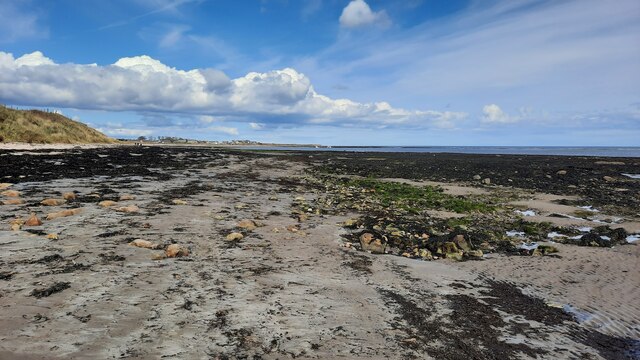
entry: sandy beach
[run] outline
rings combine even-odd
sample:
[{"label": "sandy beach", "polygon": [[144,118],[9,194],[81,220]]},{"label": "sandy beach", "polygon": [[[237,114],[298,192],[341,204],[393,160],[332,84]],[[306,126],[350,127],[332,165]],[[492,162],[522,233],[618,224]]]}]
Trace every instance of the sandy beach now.
[{"label": "sandy beach", "polygon": [[[0,250],[0,359],[172,359],[407,359],[632,359],[640,357],[640,249],[636,237],[640,231],[640,181],[619,174],[638,173],[640,160],[590,158],[464,155],[460,154],[381,154],[301,152],[254,152],[208,148],[103,146],[30,148],[0,147]],[[436,188],[437,204],[423,209],[388,196],[392,190],[422,194]],[[363,251],[362,237],[368,233],[384,242],[385,251]],[[556,251],[529,252],[519,244],[534,243]],[[447,243],[456,243],[458,258],[440,250]]]}]

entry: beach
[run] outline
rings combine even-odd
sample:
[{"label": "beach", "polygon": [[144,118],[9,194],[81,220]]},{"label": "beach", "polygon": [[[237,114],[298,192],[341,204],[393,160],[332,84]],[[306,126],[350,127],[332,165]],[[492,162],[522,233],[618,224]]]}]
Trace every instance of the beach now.
[{"label": "beach", "polygon": [[640,357],[640,248],[640,178],[640,158],[507,155],[489,154],[262,151],[180,146],[95,146],[47,148],[7,147],[0,149],[0,250],[0,339],[0,359],[172,358],[179,359],[352,359],[514,359],[632,359]]}]

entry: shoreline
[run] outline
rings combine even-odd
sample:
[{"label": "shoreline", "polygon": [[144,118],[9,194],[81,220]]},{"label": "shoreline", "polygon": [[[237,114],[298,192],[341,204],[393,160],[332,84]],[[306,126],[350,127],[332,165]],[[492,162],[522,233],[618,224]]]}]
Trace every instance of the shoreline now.
[{"label": "shoreline", "polygon": [[[635,301],[640,295],[635,268],[640,258],[638,242],[607,247],[580,246],[570,242],[576,234],[622,241],[616,228],[637,222],[639,215],[634,212],[640,181],[613,174],[637,166],[628,158],[621,164],[595,164],[599,159],[548,157],[498,156],[300,152],[274,153],[182,146],[123,147],[119,146],[7,156],[12,150],[0,150],[3,190],[18,191],[18,197],[1,196],[0,200],[19,199],[23,204],[1,205],[0,230],[0,305],[9,310],[0,319],[0,334],[6,341],[0,356],[45,355],[52,357],[149,357],[256,356],[267,358],[387,358],[491,357],[552,358],[571,356],[604,359],[632,358],[640,353],[640,306]],[[383,255],[363,251],[359,239],[365,231],[388,240]],[[503,248],[506,240],[515,246],[528,240],[558,250],[548,254]],[[622,220],[583,232],[587,218],[602,221],[619,216]],[[171,243],[185,248],[188,254],[178,258],[165,258]],[[575,218],[560,218],[564,225],[546,225],[548,215],[562,212]],[[40,203],[44,198],[57,199],[72,191],[74,198],[48,207]],[[459,248],[456,262],[441,246],[454,240]],[[23,222],[34,212],[43,224],[29,227]],[[81,208],[69,216],[47,220],[49,214]],[[138,238],[154,244],[149,249],[131,246]],[[528,232],[520,237],[505,236],[506,230]],[[551,232],[566,234],[565,238],[547,238]],[[539,217],[521,215],[518,211],[532,211]],[[586,204],[599,211],[583,212]]]}]

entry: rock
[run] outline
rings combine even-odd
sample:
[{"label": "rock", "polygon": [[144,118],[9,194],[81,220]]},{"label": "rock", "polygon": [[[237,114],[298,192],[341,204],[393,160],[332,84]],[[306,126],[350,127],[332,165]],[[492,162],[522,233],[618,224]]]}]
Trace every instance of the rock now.
[{"label": "rock", "polygon": [[228,241],[239,241],[243,239],[244,237],[241,233],[235,232],[229,234],[224,238]]},{"label": "rock", "polygon": [[463,258],[463,254],[460,252],[450,252],[452,253],[447,253],[445,254],[445,258],[457,261],[461,261]]},{"label": "rock", "polygon": [[614,245],[621,244],[625,244],[627,243],[626,239],[629,234],[628,234],[624,228],[617,228],[615,229],[610,231],[607,235],[610,239],[611,244]]},{"label": "rock", "polygon": [[352,228],[353,228],[357,227],[358,223],[358,220],[356,219],[348,219],[343,223],[343,227]]},{"label": "rock", "polygon": [[599,235],[594,233],[590,233],[582,236],[577,242],[577,244],[583,246],[604,247],[608,247],[612,245],[610,241],[605,240]]},{"label": "rock", "polygon": [[135,200],[136,198],[136,197],[130,194],[124,194],[120,196],[119,199],[121,201]]},{"label": "rock", "polygon": [[537,249],[536,250],[540,252],[543,255],[545,255],[559,252],[559,251],[556,247],[549,245],[539,245]]},{"label": "rock", "polygon": [[184,257],[189,255],[189,252],[187,248],[181,245],[177,244],[170,244],[165,250],[165,255],[170,258],[180,257]]},{"label": "rock", "polygon": [[492,182],[491,181],[490,178],[484,178],[482,181],[483,184],[488,185]]},{"label": "rock", "polygon": [[481,176],[479,175],[474,175],[473,177],[474,178],[472,179],[477,181],[481,180]]},{"label": "rock", "polygon": [[116,208],[115,210],[119,212],[128,213],[135,213],[140,211],[139,207],[135,205],[128,205],[130,206]]},{"label": "rock", "polygon": [[155,261],[162,260],[166,259],[168,257],[164,254],[166,253],[154,253],[151,258],[151,259]]},{"label": "rock", "polygon": [[41,205],[50,206],[58,206],[62,205],[66,203],[66,200],[62,199],[58,199],[50,198],[51,199],[46,199],[40,202]]},{"label": "rock", "polygon": [[4,200],[1,202],[3,206],[4,205],[20,205],[25,203],[25,201],[21,199],[7,199],[9,200]]},{"label": "rock", "polygon": [[14,231],[19,231],[21,229],[22,225],[17,223],[15,223],[11,225],[11,230]]},{"label": "rock", "polygon": [[159,245],[144,239],[136,239],[129,243],[129,245],[142,248],[153,249],[158,249]]},{"label": "rock", "polygon": [[76,209],[63,210],[58,212],[50,213],[46,216],[46,220],[53,220],[59,218],[71,216],[75,215],[81,212],[83,210],[80,208],[74,208]]},{"label": "rock", "polygon": [[372,233],[368,232],[364,232],[359,236],[361,246],[363,251],[368,251],[375,254],[384,254],[386,247],[386,242],[381,239],[377,237]]},{"label": "rock", "polygon": [[7,189],[7,188],[12,186],[14,184],[8,183],[0,183],[0,190],[2,190]]},{"label": "rock", "polygon": [[246,229],[246,230],[250,231],[254,230],[257,226],[255,222],[251,220],[247,219],[243,219],[236,225],[240,228]]},{"label": "rock", "polygon": [[615,180],[616,179],[610,176],[604,176],[603,179],[604,180],[607,182],[614,182]]},{"label": "rock", "polygon": [[433,258],[432,254],[429,250],[425,249],[420,249],[418,253],[419,257],[423,259],[424,260],[432,260]]},{"label": "rock", "polygon": [[76,199],[76,194],[72,192],[67,192],[63,194],[63,199],[68,200],[66,201],[71,201]]},{"label": "rock", "polygon": [[471,247],[467,241],[465,239],[464,235],[459,234],[455,236],[452,240],[452,242],[456,245],[458,249],[460,249],[464,251],[471,251]]},{"label": "rock", "polygon": [[2,192],[1,191],[0,195],[7,197],[18,197],[20,196],[20,192],[13,190],[6,190]]},{"label": "rock", "polygon": [[187,202],[185,200],[179,199],[173,199],[172,202],[174,205],[187,205]]},{"label": "rock", "polygon": [[482,259],[484,254],[483,253],[481,250],[471,250],[465,252],[465,255],[471,259]]},{"label": "rock", "polygon": [[100,201],[98,204],[99,206],[104,208],[109,207],[110,207],[114,206],[118,204],[116,201],[108,200],[103,200],[105,201]]},{"label": "rock", "polygon": [[298,220],[299,222],[303,222],[308,220],[309,216],[305,214],[302,214],[298,215]]},{"label": "rock", "polygon": [[52,233],[49,234],[45,237],[50,240],[58,240],[59,238],[58,234]]},{"label": "rock", "polygon": [[558,175],[562,176],[567,174],[567,171],[565,170],[560,170],[556,172],[556,175]]},{"label": "rock", "polygon": [[287,230],[291,232],[295,233],[299,232],[299,229],[294,225],[290,225],[286,227]]},{"label": "rock", "polygon": [[26,226],[41,226],[42,224],[42,223],[37,217],[35,214],[32,214],[30,218],[26,220],[27,221],[23,224]]}]

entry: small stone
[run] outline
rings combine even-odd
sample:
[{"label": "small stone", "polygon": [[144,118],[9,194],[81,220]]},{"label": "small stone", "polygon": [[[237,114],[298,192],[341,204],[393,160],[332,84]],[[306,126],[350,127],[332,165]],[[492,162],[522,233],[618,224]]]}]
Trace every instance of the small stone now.
[{"label": "small stone", "polygon": [[479,259],[483,258],[484,253],[480,250],[471,250],[464,253],[470,258],[475,259]]},{"label": "small stone", "polygon": [[353,228],[357,226],[358,222],[358,220],[356,219],[347,219],[343,224],[343,226],[349,228]]},{"label": "small stone", "polygon": [[270,196],[268,199],[268,200],[273,201],[275,201],[279,199],[277,196]]},{"label": "small stone", "polygon": [[66,200],[62,199],[55,199],[52,198],[41,201],[40,205],[50,206],[58,206],[62,205],[66,203]]},{"label": "small stone", "polygon": [[565,170],[560,170],[556,172],[556,175],[558,175],[562,176],[567,174],[567,171]]},{"label": "small stone", "polygon": [[151,259],[155,261],[162,260],[166,259],[168,257],[164,254],[166,253],[154,253],[151,258]]},{"label": "small stone", "polygon": [[165,255],[170,258],[180,257],[184,257],[189,255],[189,252],[187,248],[178,244],[170,244],[165,250]]},{"label": "small stone", "polygon": [[481,180],[481,176],[479,175],[474,175],[473,178],[473,180],[477,180],[475,181]]},{"label": "small stone", "polygon": [[13,190],[6,190],[2,192],[1,191],[0,195],[7,197],[18,197],[20,196],[20,192]]},{"label": "small stone", "polygon": [[139,212],[140,210],[138,206],[134,205],[128,205],[130,206],[116,208],[115,210],[119,212],[128,213],[132,213]]},{"label": "small stone", "polygon": [[307,217],[309,216],[305,214],[301,214],[299,215],[298,216],[298,221],[301,222],[307,221],[309,217]]},{"label": "small stone", "polygon": [[228,241],[238,241],[243,239],[244,237],[241,233],[235,232],[229,234],[224,238]]},{"label": "small stone", "polygon": [[124,194],[120,196],[119,199],[121,201],[135,200],[136,198],[136,197],[130,194]]},{"label": "small stone", "polygon": [[7,188],[12,186],[14,184],[8,183],[0,183],[0,190],[3,190]]},{"label": "small stone", "polygon": [[25,201],[21,199],[7,199],[9,200],[4,200],[1,202],[3,206],[4,205],[20,205],[25,203]]},{"label": "small stone", "polygon": [[413,256],[414,255],[408,252],[404,252],[400,255],[407,258],[412,258]]},{"label": "small stone", "polygon": [[11,230],[14,231],[19,231],[21,229],[22,225],[16,223],[11,225]]},{"label": "small stone", "polygon": [[187,202],[185,200],[179,199],[173,199],[172,202],[174,205],[187,205]]},{"label": "small stone", "polygon": [[418,256],[424,260],[432,260],[433,258],[432,254],[429,250],[425,249],[420,249],[418,253]]},{"label": "small stone", "polygon": [[142,239],[136,239],[129,243],[129,245],[142,248],[151,249],[158,249],[158,245],[150,241]]},{"label": "small stone", "polygon": [[483,184],[488,185],[492,182],[491,181],[490,178],[484,178],[482,181]]},{"label": "small stone", "polygon": [[607,182],[614,182],[615,180],[616,179],[610,176],[604,176],[603,179]]},{"label": "small stone", "polygon": [[52,233],[49,234],[45,237],[50,240],[58,240],[59,238],[58,234]]},{"label": "small stone", "polygon": [[251,220],[247,219],[243,219],[236,225],[240,228],[246,229],[246,230],[250,231],[254,230],[257,226],[255,222]]},{"label": "small stone", "polygon": [[455,236],[452,240],[452,242],[456,245],[458,249],[460,249],[464,251],[470,251],[471,249],[470,245],[468,243],[465,239],[464,235],[459,234]]},{"label": "small stone", "polygon": [[385,254],[386,243],[381,239],[377,238],[373,233],[366,232],[360,235],[360,243],[363,251],[369,251],[372,253],[381,254]]},{"label": "small stone", "polygon": [[23,224],[26,226],[41,226],[42,224],[42,223],[37,217],[35,214],[32,214],[30,218],[26,220],[27,221]]},{"label": "small stone", "polygon": [[294,201],[299,202],[304,202],[305,200],[305,198],[301,196],[298,196],[294,198]]},{"label": "small stone", "polygon": [[291,232],[295,233],[299,232],[299,229],[294,225],[288,225],[286,229]]},{"label": "small stone", "polygon": [[67,192],[63,194],[63,199],[68,200],[66,201],[71,201],[76,199],[76,194],[73,192]]},{"label": "small stone", "polygon": [[46,216],[46,220],[53,220],[59,218],[71,216],[75,215],[81,212],[83,210],[80,208],[74,208],[76,209],[64,210],[58,212],[50,213]]},{"label": "small stone", "polygon": [[99,206],[104,208],[109,207],[110,207],[114,206],[118,204],[116,201],[108,200],[103,200],[105,201],[100,201],[98,204]]}]

